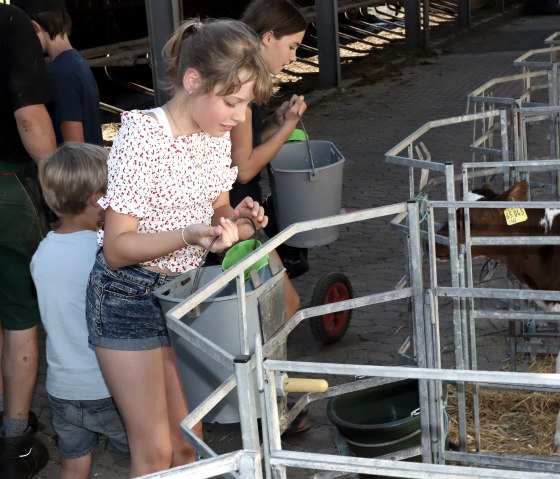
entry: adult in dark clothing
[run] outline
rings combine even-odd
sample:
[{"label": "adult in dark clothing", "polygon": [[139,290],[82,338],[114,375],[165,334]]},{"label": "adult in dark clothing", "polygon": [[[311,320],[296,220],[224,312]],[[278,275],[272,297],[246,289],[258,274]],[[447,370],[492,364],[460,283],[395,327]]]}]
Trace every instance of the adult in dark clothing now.
[{"label": "adult in dark clothing", "polygon": [[36,297],[29,268],[31,258],[42,237],[40,218],[43,218],[35,165],[57,148],[49,115],[44,105],[53,98],[40,44],[28,17],[19,9],[9,5],[0,4],[0,92],[0,182],[0,262],[0,326],[3,334],[1,364],[2,376],[0,402],[3,426],[0,438],[0,476],[4,479],[15,479],[31,477],[47,463],[48,450],[34,435],[34,428],[29,418],[32,397],[36,382],[38,359],[37,328],[40,320]]},{"label": "adult in dark clothing", "polygon": [[11,4],[22,9],[30,16],[44,52],[51,61],[48,66],[48,71],[55,93],[55,101],[47,106],[53,123],[58,144],[69,141],[103,145],[98,87],[89,65],[71,45],[69,38],[72,28],[72,21],[65,9],[65,0],[12,0]]}]

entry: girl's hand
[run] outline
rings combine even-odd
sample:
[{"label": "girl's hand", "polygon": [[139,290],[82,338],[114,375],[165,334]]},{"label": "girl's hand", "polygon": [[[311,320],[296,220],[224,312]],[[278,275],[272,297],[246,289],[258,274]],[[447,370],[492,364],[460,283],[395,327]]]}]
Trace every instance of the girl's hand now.
[{"label": "girl's hand", "polygon": [[243,220],[243,217],[248,217],[252,219],[257,229],[264,228],[268,223],[268,218],[265,214],[263,208],[260,204],[249,197],[247,197],[234,209],[234,214],[238,220],[239,236],[242,239],[247,239],[255,234],[254,228],[247,220]]},{"label": "girl's hand", "polygon": [[283,102],[278,108],[275,113],[277,122],[280,127],[286,122],[293,123],[297,124],[297,120],[298,122],[300,117],[303,115],[307,108],[305,101],[303,96],[299,96],[294,94],[289,101]]},{"label": "girl's hand", "polygon": [[237,225],[231,220],[227,218],[220,218],[220,225],[216,226],[211,226],[200,224],[191,225],[187,228],[188,232],[187,241],[191,244],[196,244],[204,248],[208,248],[217,235],[218,238],[211,247],[211,252],[220,252],[230,247],[239,240],[239,235]]}]

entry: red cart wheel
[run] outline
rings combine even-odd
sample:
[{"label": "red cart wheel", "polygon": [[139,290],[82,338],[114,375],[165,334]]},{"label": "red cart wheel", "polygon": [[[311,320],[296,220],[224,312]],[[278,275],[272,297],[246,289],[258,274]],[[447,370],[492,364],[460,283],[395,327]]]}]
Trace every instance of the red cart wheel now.
[{"label": "red cart wheel", "polygon": [[[347,300],[353,298],[353,292],[351,284],[347,276],[341,273],[337,273],[331,272],[320,279],[314,289],[311,301],[311,307]],[[311,318],[309,324],[314,337],[325,344],[332,344],[342,338],[348,329],[352,313],[352,310],[346,310],[338,312],[326,314],[317,317]]]}]

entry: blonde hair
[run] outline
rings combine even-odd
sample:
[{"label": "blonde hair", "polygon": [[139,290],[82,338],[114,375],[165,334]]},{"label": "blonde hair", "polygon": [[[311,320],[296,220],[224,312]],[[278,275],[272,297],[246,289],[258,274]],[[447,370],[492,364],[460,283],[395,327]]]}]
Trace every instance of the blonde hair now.
[{"label": "blonde hair", "polygon": [[101,146],[83,143],[68,142],[59,147],[56,152],[49,156],[39,164],[39,179],[46,202],[51,209],[60,217],[66,217],[78,215],[85,210],[89,196],[96,193],[106,193],[107,185],[107,163],[108,151]]},{"label": "blonde hair", "polygon": [[245,82],[254,81],[253,95],[256,103],[264,103],[271,97],[273,85],[269,70],[260,53],[260,41],[254,31],[238,20],[224,19],[211,19],[203,22],[198,19],[190,19],[179,26],[163,48],[163,55],[166,66],[167,81],[163,85],[166,89],[175,91],[183,86],[182,82],[185,71],[191,67],[200,74],[204,92],[210,92],[219,85],[218,95],[225,96],[238,91]]}]

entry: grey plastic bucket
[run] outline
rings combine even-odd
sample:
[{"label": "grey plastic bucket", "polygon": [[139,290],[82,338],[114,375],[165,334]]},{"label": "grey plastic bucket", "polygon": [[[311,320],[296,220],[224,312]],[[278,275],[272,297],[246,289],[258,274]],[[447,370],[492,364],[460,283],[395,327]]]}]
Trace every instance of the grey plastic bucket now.
[{"label": "grey plastic bucket", "polygon": [[[270,181],[276,219],[279,231],[297,222],[322,218],[339,214],[341,210],[344,157],[331,141],[310,140],[308,145],[304,142],[292,142],[284,144],[270,164]],[[316,230],[300,233],[286,241],[286,245],[304,248],[329,244],[337,239],[340,232],[337,225]],[[308,146],[311,152],[315,169],[312,169],[308,151]]]},{"label": "grey plastic bucket", "polygon": [[[243,346],[240,334],[241,328],[239,322],[237,301],[236,282],[232,281],[179,320],[234,356],[243,353]],[[178,334],[170,330],[170,338],[189,405],[192,410],[201,403],[221,384],[229,377],[232,373],[190,343]],[[273,275],[268,265],[257,271],[261,284],[254,288],[252,281],[246,282],[246,318],[249,338],[253,338],[260,329],[258,298],[265,292],[278,287],[283,287],[283,269]],[[188,298],[191,294],[195,269],[178,277],[154,292],[159,301],[164,314]],[[214,408],[204,417],[203,422],[228,424],[240,422],[237,390],[233,390]],[[198,285],[199,289],[222,273],[221,266],[202,267]],[[254,348],[252,344],[249,351],[252,355]]]}]

